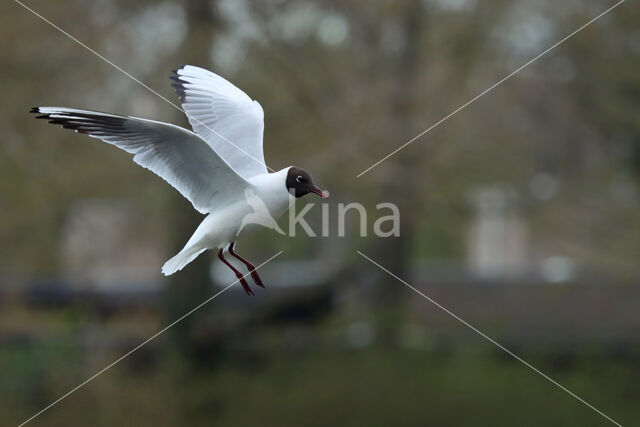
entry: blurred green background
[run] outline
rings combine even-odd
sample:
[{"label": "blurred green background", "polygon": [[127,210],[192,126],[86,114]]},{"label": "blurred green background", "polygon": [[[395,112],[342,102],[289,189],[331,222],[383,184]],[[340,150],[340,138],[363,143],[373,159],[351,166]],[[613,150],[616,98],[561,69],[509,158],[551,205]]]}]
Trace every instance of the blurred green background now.
[{"label": "blurred green background", "polygon": [[[407,1],[133,1],[113,0],[40,2],[31,0],[24,3],[176,104],[168,76],[172,69],[187,63],[211,69],[238,85],[265,108],[265,161],[276,170],[294,164],[310,170],[319,185],[331,191],[329,237],[286,237],[264,230],[240,242],[237,250],[258,265],[281,249],[284,253],[261,269],[267,287],[251,299],[235,286],[31,422],[35,425],[486,425],[491,426],[608,425],[605,419],[355,253],[360,250],[623,425],[640,422],[640,215],[640,7],[629,0],[377,167],[356,178],[365,169],[615,3],[611,1],[437,0]],[[36,105],[58,105],[112,112],[188,125],[182,113],[16,3],[7,0],[0,14],[2,95],[0,181],[0,425],[17,425],[233,281],[208,252],[169,280],[161,276],[159,267],[182,247],[202,217],[160,179],[133,164],[127,154],[91,139],[35,121],[28,111]],[[378,202],[394,202],[401,211],[401,237],[376,239],[371,233]],[[359,202],[368,207],[367,237],[360,237],[357,214],[349,213],[345,238],[337,236],[337,204]],[[320,235],[320,205],[307,218]]]}]

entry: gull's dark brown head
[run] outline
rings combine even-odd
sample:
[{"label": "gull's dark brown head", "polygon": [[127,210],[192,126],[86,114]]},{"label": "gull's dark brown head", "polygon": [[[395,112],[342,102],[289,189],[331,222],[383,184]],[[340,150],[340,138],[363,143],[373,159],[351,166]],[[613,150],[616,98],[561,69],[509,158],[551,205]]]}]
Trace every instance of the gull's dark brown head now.
[{"label": "gull's dark brown head", "polygon": [[323,198],[328,199],[328,193],[315,186],[315,185],[311,176],[308,172],[303,169],[293,166],[289,168],[286,180],[286,187],[289,192],[297,198],[301,197],[309,193],[314,193]]}]

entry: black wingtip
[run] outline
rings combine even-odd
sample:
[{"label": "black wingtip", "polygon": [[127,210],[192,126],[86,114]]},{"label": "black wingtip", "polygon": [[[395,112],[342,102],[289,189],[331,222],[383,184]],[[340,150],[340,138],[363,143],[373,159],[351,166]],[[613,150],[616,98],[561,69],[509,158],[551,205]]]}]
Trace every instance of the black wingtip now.
[{"label": "black wingtip", "polygon": [[180,78],[181,76],[177,73],[187,65],[183,65],[173,70],[174,75],[169,76],[170,79],[175,82],[170,85],[175,89],[180,102],[185,102],[185,95],[184,88],[183,84],[186,83]]},{"label": "black wingtip", "polygon": [[[186,65],[182,65],[172,70],[172,73],[176,75],[179,75],[179,71],[183,69]],[[172,75],[171,77],[173,77]]]},{"label": "black wingtip", "polygon": [[32,107],[29,112],[31,113],[40,114],[40,115],[34,117],[37,119],[47,119],[49,118],[49,114],[42,114],[40,107]]}]

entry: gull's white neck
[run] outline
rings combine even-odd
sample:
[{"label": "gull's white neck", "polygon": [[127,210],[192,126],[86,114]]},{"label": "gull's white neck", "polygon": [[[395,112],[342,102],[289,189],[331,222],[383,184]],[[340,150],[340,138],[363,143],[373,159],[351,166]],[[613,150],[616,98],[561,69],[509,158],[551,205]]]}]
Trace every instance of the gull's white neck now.
[{"label": "gull's white neck", "polygon": [[286,211],[286,210],[295,199],[289,193],[286,186],[286,179],[290,166],[277,172],[258,175],[248,180],[253,187],[257,195],[264,201],[272,216],[277,217]]}]

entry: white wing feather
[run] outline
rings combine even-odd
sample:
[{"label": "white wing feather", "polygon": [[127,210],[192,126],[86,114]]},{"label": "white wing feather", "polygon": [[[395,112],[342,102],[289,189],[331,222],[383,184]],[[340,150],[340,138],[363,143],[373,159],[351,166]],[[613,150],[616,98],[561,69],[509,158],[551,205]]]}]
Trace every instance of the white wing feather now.
[{"label": "white wing feather", "polygon": [[195,209],[202,213],[208,213],[223,205],[241,198],[244,190],[250,185],[230,167],[201,137],[186,129],[170,124],[150,120],[104,113],[60,107],[36,107],[31,112],[43,114],[37,118],[49,119],[49,123],[58,124],[114,145],[134,155],[133,161],[152,171],[170,184],[192,203]]},{"label": "white wing feather", "polygon": [[253,100],[241,90],[225,79],[211,72],[195,66],[186,65],[174,71],[177,75],[170,77],[176,82],[172,85],[176,90],[183,108],[194,131],[199,135],[237,172],[246,179],[268,172],[264,161],[263,146],[264,112],[259,103]]}]

